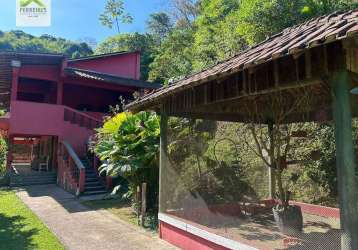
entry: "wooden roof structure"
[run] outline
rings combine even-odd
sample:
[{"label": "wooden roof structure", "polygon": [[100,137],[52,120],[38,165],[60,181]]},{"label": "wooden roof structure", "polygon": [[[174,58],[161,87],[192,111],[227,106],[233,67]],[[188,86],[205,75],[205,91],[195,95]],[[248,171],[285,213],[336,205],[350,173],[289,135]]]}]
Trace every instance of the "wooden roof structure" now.
[{"label": "wooden roof structure", "polygon": [[[177,116],[223,120],[240,121],[245,120],[245,111],[239,109],[249,97],[270,93],[274,91],[285,91],[289,100],[292,93],[291,89],[303,86],[312,86],[310,91],[323,91],[322,86],[329,74],[342,68],[346,68],[353,73],[354,83],[357,83],[358,67],[357,63],[358,49],[358,9],[344,12],[337,12],[311,20],[299,25],[286,29],[279,33],[270,37],[261,43],[212,67],[184,78],[168,86],[163,87],[129,104],[126,108],[135,112],[146,109],[158,110],[164,107],[166,113]],[[325,105],[317,101],[316,105]],[[324,103],[329,100],[319,100]]]},{"label": "wooden roof structure", "polygon": [[83,78],[106,82],[116,84],[118,84],[122,86],[126,86],[135,88],[156,89],[160,88],[163,85],[156,83],[148,82],[140,80],[132,79],[116,76],[115,75],[102,73],[90,70],[86,70],[77,68],[68,67],[64,69],[64,70],[67,75]]}]

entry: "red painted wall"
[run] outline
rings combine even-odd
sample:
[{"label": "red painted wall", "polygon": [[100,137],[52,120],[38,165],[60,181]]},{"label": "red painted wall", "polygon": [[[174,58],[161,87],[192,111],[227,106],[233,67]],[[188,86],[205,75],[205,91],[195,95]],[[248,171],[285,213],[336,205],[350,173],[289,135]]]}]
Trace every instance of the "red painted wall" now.
[{"label": "red painted wall", "polygon": [[19,75],[19,77],[25,77],[35,79],[39,79],[44,80],[53,81],[57,82],[58,81],[60,77],[61,68],[58,64],[58,66],[43,65],[23,65],[20,70]]},{"label": "red painted wall", "polygon": [[228,250],[227,248],[220,246],[216,244],[194,235],[182,230],[163,222],[160,222],[160,237],[164,240],[182,249],[187,250]]},{"label": "red painted wall", "polygon": [[140,79],[140,52],[132,52],[134,53],[129,53],[118,55],[109,56],[98,58],[68,62],[68,67],[80,68],[82,69],[96,71],[103,73],[111,74],[127,78]]},{"label": "red painted wall", "polygon": [[39,103],[16,101],[11,102],[10,134],[15,135],[45,135],[58,136],[60,140],[65,140],[69,142],[79,156],[85,153],[85,146],[89,137],[94,133],[94,131],[81,127],[76,124],[72,124],[68,122],[64,121],[64,106]]}]

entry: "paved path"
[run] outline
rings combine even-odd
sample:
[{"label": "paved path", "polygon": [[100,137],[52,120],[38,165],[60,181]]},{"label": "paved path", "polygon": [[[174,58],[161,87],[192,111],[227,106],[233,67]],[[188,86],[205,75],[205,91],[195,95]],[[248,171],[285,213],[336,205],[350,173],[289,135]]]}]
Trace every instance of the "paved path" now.
[{"label": "paved path", "polygon": [[17,192],[18,197],[38,216],[69,250],[79,250],[83,249],[87,250],[124,249],[175,249],[174,247],[161,240],[155,235],[140,229],[121,220],[105,210],[94,211],[84,206],[72,195],[54,185],[47,185],[45,186],[31,186]]}]

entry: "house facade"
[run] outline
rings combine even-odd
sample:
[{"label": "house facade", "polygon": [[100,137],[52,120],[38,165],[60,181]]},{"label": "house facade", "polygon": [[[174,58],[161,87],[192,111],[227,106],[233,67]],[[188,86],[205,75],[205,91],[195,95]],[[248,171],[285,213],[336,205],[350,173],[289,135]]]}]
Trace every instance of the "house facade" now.
[{"label": "house facade", "polygon": [[[7,113],[0,118],[0,128],[2,135],[8,138],[9,147],[8,168],[9,172],[18,177],[22,175],[29,176],[48,173],[55,175],[57,183],[72,192],[81,193],[91,190],[91,184],[98,184],[96,168],[96,162],[87,155],[87,149],[88,141],[93,134],[95,129],[101,126],[103,118],[110,112],[110,107],[118,104],[121,97],[128,101],[132,99],[135,92],[139,93],[160,87],[158,84],[140,81],[140,52],[124,52],[93,56],[71,60],[62,55],[53,54],[14,53],[2,52],[0,56],[0,101]],[[36,184],[36,180],[31,178],[28,182]],[[93,183],[87,181],[93,179]]]}]

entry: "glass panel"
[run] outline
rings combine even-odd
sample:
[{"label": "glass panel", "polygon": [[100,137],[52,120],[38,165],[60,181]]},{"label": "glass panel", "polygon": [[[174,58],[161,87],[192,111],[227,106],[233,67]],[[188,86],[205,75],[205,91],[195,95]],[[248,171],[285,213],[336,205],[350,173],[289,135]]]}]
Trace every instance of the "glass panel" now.
[{"label": "glass panel", "polygon": [[[278,126],[266,124],[240,123],[169,117],[167,137],[168,143],[167,162],[161,166],[160,212],[170,217],[216,235],[261,249],[341,249],[341,227],[338,200],[334,131],[334,125],[331,121],[328,106],[315,106],[310,117],[315,117],[316,123],[307,117],[310,122],[298,121]],[[287,199],[289,202],[284,211],[281,210]],[[270,145],[278,145],[274,147],[272,152]]]}]

